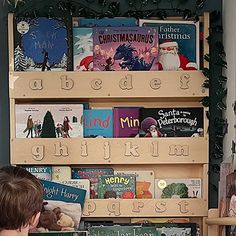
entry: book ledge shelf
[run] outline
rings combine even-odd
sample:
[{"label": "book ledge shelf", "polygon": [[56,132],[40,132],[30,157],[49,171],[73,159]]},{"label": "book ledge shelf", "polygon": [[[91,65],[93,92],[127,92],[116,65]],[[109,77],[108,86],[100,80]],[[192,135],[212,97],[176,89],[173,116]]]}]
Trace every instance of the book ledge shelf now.
[{"label": "book ledge shelf", "polygon": [[236,225],[236,217],[219,217],[219,213],[218,209],[210,209],[209,212],[208,218],[206,218],[205,222],[210,226],[219,226]]}]

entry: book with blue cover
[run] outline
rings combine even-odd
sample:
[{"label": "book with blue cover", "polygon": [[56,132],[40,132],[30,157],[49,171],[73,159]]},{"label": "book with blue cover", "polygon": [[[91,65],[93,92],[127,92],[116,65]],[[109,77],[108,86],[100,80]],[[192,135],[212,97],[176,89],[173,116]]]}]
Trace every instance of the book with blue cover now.
[{"label": "book with blue cover", "polygon": [[113,137],[113,113],[112,109],[93,109],[89,110],[84,110],[83,119],[84,138],[93,137],[101,137],[108,138]]},{"label": "book with blue cover", "polygon": [[199,37],[199,22],[189,21],[159,20],[139,19],[139,26],[152,27],[158,28],[159,36],[159,55],[158,59],[159,65],[159,70],[171,70],[169,71],[178,70],[198,70],[200,66],[199,59],[199,46],[200,42]]},{"label": "book with blue cover", "polygon": [[70,21],[63,18],[48,18],[44,17],[30,18],[19,17],[15,19],[14,49],[14,65],[15,71],[59,71],[72,70],[69,65],[72,65],[72,49],[71,51],[72,43],[70,37],[67,36],[71,34]]},{"label": "book with blue cover", "polygon": [[131,18],[124,17],[106,18],[100,18],[102,19],[94,18],[78,18],[74,17],[73,20],[73,26],[80,27],[110,27],[108,26],[115,27],[133,27],[138,25],[138,22],[136,18],[130,17]]},{"label": "book with blue cover", "polygon": [[52,180],[52,167],[50,166],[23,166],[23,168],[24,168],[29,172],[35,176],[39,179],[50,180],[48,181]]}]

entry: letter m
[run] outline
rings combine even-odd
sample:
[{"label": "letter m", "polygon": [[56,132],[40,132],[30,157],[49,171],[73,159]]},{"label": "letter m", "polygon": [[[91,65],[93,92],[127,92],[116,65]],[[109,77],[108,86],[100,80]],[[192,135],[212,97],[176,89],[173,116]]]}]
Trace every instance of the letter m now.
[{"label": "letter m", "polygon": [[169,155],[172,156],[189,156],[189,146],[187,145],[170,145],[169,148]]}]

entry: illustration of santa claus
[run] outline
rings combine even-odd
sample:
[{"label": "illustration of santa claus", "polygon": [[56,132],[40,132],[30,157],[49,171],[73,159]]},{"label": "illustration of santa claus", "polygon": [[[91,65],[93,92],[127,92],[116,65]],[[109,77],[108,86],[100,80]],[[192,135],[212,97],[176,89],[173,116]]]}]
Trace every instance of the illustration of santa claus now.
[{"label": "illustration of santa claus", "polygon": [[190,62],[189,59],[182,54],[178,53],[178,43],[170,40],[166,40],[159,44],[159,58],[158,62],[159,70],[173,71],[182,70],[197,70],[197,64],[194,62]]}]

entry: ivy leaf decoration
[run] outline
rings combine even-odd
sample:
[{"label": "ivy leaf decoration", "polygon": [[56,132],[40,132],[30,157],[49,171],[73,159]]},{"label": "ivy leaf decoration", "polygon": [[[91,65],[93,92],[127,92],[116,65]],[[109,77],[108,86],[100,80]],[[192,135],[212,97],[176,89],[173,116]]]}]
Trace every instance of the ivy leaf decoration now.
[{"label": "ivy leaf decoration", "polygon": [[205,107],[209,107],[210,101],[209,97],[207,97],[209,96],[205,97],[200,101],[203,106]]},{"label": "ivy leaf decoration", "polygon": [[210,78],[210,72],[209,68],[206,68],[206,67],[202,69],[202,73],[203,73],[205,77]]},{"label": "ivy leaf decoration", "polygon": [[205,80],[202,86],[205,88],[210,88],[210,81],[209,80]]},{"label": "ivy leaf decoration", "polygon": [[210,13],[212,14],[210,15],[211,19],[212,22],[216,22],[216,21],[220,20],[221,16],[221,15],[220,11],[216,11],[216,10]]},{"label": "ivy leaf decoration", "polygon": [[204,0],[197,0],[196,3],[196,5],[198,9],[202,9],[204,6]]},{"label": "ivy leaf decoration", "polygon": [[205,54],[207,55],[204,55],[204,59],[208,62],[210,62],[210,58],[209,54]]},{"label": "ivy leaf decoration", "polygon": [[222,85],[224,83],[226,83],[228,78],[226,76],[220,75],[218,78],[218,82]]}]

